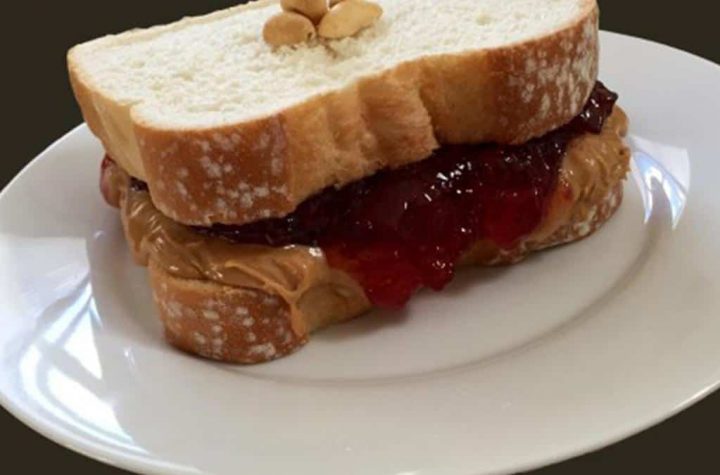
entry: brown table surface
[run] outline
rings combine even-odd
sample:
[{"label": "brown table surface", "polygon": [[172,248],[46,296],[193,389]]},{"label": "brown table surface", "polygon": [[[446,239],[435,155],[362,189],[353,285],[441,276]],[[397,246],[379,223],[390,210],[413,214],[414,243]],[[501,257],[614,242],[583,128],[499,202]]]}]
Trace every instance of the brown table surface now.
[{"label": "brown table surface", "polygon": [[[160,2],[135,0],[113,1],[87,1],[71,0],[62,2],[13,2],[3,6],[3,71],[1,77],[5,98],[4,144],[9,147],[0,163],[0,186],[4,186],[22,167],[49,144],[82,121],[67,83],[64,59],[65,51],[73,44],[108,33],[170,21],[184,15],[197,14],[238,3],[230,1],[177,0]],[[720,446],[720,394],[715,394],[687,411],[656,427],[620,443],[595,453],[535,472],[540,474],[613,473],[718,473],[717,453]],[[708,0],[688,0],[681,2],[650,0],[600,0],[603,28],[646,38],[675,46],[720,63],[720,30],[717,25],[718,5]],[[24,467],[22,473],[42,473],[47,472],[104,475],[125,473],[68,451],[36,434],[0,408],[0,440],[5,441],[2,460],[2,467]]]}]

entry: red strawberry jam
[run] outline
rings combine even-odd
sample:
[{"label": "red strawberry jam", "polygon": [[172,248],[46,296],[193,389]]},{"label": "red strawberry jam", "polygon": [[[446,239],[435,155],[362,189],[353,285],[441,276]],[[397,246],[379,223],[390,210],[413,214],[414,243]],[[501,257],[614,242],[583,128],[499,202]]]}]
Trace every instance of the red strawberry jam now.
[{"label": "red strawberry jam", "polygon": [[564,127],[522,145],[512,146],[488,144],[443,146],[426,160],[393,170],[386,170],[339,189],[330,188],[304,202],[294,213],[282,219],[272,219],[241,226],[218,226],[198,230],[238,242],[280,246],[293,244],[319,246],[325,251],[329,264],[354,276],[363,287],[370,301],[379,307],[401,308],[417,290],[423,287],[440,290],[452,280],[458,260],[475,242],[488,239],[501,247],[510,248],[537,228],[543,219],[557,184],[559,171],[569,142],[579,134],[600,132],[618,97],[599,82],[581,114]]}]

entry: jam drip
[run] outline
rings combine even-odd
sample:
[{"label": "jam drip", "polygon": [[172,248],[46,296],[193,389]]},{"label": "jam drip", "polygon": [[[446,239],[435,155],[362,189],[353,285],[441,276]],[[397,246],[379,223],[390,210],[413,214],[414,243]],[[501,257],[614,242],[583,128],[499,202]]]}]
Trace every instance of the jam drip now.
[{"label": "jam drip", "polygon": [[339,189],[330,188],[302,203],[294,213],[282,219],[271,219],[242,226],[217,225],[211,228],[197,228],[200,232],[222,237],[236,242],[280,246],[293,244],[319,246],[323,249],[331,266],[346,271],[357,279],[374,306],[401,308],[417,290],[423,287],[440,290],[452,280],[458,260],[473,244],[486,239],[503,248],[511,248],[537,228],[543,219],[557,184],[559,171],[569,142],[580,134],[600,132],[617,99],[617,95],[598,82],[583,111],[568,124],[542,137],[518,146],[485,144],[443,146],[426,160],[393,170],[386,170]]}]

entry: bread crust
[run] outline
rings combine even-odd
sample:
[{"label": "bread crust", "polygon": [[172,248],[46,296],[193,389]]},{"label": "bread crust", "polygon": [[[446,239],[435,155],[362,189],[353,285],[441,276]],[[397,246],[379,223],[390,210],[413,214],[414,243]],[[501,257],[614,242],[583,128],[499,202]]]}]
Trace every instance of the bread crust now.
[{"label": "bread crust", "polygon": [[[76,54],[71,50],[68,59],[71,82],[87,124],[103,143],[109,154],[128,172],[148,183],[156,207],[175,221],[190,225],[243,224],[271,217],[281,217],[293,211],[303,200],[327,187],[344,185],[387,167],[396,167],[426,158],[442,143],[522,143],[567,123],[581,110],[598,76],[598,12],[596,0],[584,0],[581,14],[557,31],[540,38],[500,47],[458,54],[424,57],[364,78],[340,90],[315,97],[266,117],[222,127],[202,129],[165,129],[137,115],[131,105],[119,103],[101,93],[84,72]],[[131,34],[148,35],[152,31]]]},{"label": "bread crust", "polygon": [[233,287],[209,281],[179,279],[167,273],[151,259],[149,266],[149,273],[154,298],[158,312],[165,329],[165,335],[168,342],[183,351],[210,359],[241,364],[257,364],[285,356],[305,345],[309,335],[298,335],[293,331],[289,309],[284,301],[266,292]]}]

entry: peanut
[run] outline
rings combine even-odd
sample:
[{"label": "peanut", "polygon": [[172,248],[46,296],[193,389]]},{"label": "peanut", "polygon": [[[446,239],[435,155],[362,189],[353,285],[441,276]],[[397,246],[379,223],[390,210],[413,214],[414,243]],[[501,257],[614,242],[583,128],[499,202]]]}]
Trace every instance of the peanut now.
[{"label": "peanut", "polygon": [[271,17],[264,26],[263,33],[264,40],[273,47],[287,46],[294,45],[308,41],[316,36],[316,29],[313,23],[307,18],[301,14],[289,12],[282,12]]},{"label": "peanut", "polygon": [[339,3],[343,1],[344,0],[330,0],[329,3],[330,8],[331,8]]},{"label": "peanut", "polygon": [[323,18],[318,27],[318,32],[322,38],[337,39],[352,36],[371,25],[383,15],[383,9],[379,5],[365,0],[343,0],[332,8]]},{"label": "peanut", "polygon": [[327,0],[282,0],[281,3],[282,9],[287,12],[292,12],[301,14],[307,17],[315,24],[319,23],[323,17],[328,11],[328,4]]}]

